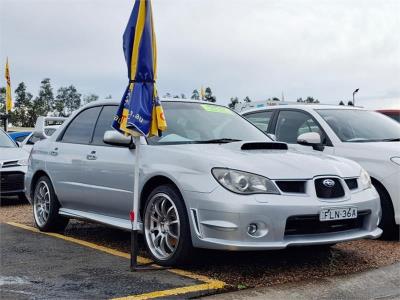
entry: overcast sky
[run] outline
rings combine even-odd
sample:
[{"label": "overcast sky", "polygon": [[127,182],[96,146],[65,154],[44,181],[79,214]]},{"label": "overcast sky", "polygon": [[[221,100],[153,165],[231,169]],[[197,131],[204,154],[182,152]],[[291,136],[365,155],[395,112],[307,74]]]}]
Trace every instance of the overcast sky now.
[{"label": "overcast sky", "polygon": [[[353,89],[360,88],[357,103],[371,108],[400,106],[400,1],[396,0],[290,0],[153,0],[153,7],[158,45],[159,61],[158,87],[161,95],[166,93],[191,95],[193,89],[210,85],[219,103],[226,104],[233,95],[242,99],[247,95],[253,100],[260,100],[284,94],[286,100],[295,100],[299,97],[314,96],[324,103],[336,103],[340,100],[350,100]],[[134,1],[126,0],[0,0],[0,61],[5,62],[8,55],[11,66],[11,78],[14,90],[19,82],[24,81],[32,93],[36,94],[41,80],[46,77],[51,78],[54,88],[74,84],[82,94],[94,93],[103,98],[109,94],[119,99],[127,83],[126,67],[122,50],[122,35]],[[0,72],[4,75],[4,63],[1,63]],[[2,74],[0,85],[5,85]]]}]

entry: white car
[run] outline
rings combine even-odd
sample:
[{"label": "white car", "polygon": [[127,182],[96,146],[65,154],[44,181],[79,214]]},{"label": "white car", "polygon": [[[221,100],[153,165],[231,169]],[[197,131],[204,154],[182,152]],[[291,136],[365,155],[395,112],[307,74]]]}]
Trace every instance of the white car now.
[{"label": "white car", "polygon": [[19,196],[21,200],[25,198],[24,178],[27,170],[28,153],[20,148],[1,128],[0,131],[0,199],[5,196]]},{"label": "white car", "polygon": [[[36,122],[35,128],[33,132],[29,135],[20,143],[20,147],[29,152],[30,152],[33,146],[36,142],[50,137],[59,127],[67,118],[61,117],[39,117]],[[54,125],[48,125],[50,124],[56,124]]]},{"label": "white car", "polygon": [[384,230],[384,238],[399,238],[400,210],[400,124],[389,118],[379,113],[360,108],[339,106],[302,104],[285,105],[267,106],[249,109],[241,112],[242,115],[275,140],[285,142],[295,148],[307,151],[320,150],[327,154],[349,158],[359,163],[372,176],[372,182],[380,195],[383,217],[380,225]]}]

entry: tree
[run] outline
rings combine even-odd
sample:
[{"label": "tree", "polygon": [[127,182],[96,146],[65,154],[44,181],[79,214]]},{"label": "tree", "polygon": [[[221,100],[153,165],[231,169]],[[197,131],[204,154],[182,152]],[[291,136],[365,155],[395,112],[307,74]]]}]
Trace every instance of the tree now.
[{"label": "tree", "polygon": [[297,99],[297,102],[304,103],[316,103],[314,104],[320,103],[318,99],[314,99],[313,97],[309,96],[305,99],[304,101],[301,97]]},{"label": "tree", "polygon": [[109,95],[104,98],[108,100],[111,99],[112,99],[112,95],[110,93]]},{"label": "tree", "polygon": [[216,97],[212,95],[212,91],[210,87],[207,87],[205,90],[205,98],[204,100],[206,101],[215,103],[216,101]]},{"label": "tree", "polygon": [[179,99],[179,95],[176,95],[172,98]]},{"label": "tree", "polygon": [[35,112],[37,113],[37,116],[47,116],[48,113],[53,110],[55,105],[54,100],[53,88],[52,87],[49,78],[46,78],[41,81],[41,85],[39,91],[39,95],[35,99],[33,104]]},{"label": "tree", "polygon": [[246,103],[250,103],[251,101],[251,99],[247,96],[242,100]]},{"label": "tree", "polygon": [[230,99],[230,103],[228,104],[229,108],[234,109],[235,107],[239,102],[239,101],[238,97],[231,97]]},{"label": "tree", "polygon": [[199,93],[197,89],[195,89],[192,93],[191,99],[194,100],[199,100],[200,98],[200,97]]},{"label": "tree", "polygon": [[340,101],[339,105],[344,106],[345,105],[343,101]]},{"label": "tree", "polygon": [[297,99],[297,102],[302,103],[305,101],[301,98],[303,97],[301,97]]},{"label": "tree", "polygon": [[33,107],[33,102],[32,104],[33,95],[26,91],[26,86],[24,82],[21,82],[18,86],[15,91],[15,101],[14,110],[11,114],[11,122],[15,125],[23,127],[33,127],[35,124],[35,120],[31,118],[31,114]]},{"label": "tree", "polygon": [[83,104],[87,104],[98,100],[99,98],[99,96],[94,94],[90,94],[83,97]]},{"label": "tree", "polygon": [[4,87],[0,87],[0,113],[5,113],[5,102],[6,92],[6,88]]},{"label": "tree", "polygon": [[280,99],[276,97],[274,97],[273,96],[272,101],[280,101]]},{"label": "tree", "polygon": [[186,99],[186,97],[184,93],[181,93],[181,99]]},{"label": "tree", "polygon": [[354,106],[354,105],[352,101],[348,101],[348,104],[346,105],[350,106]]},{"label": "tree", "polygon": [[62,116],[66,117],[70,115],[74,110],[78,109],[81,105],[81,94],[77,92],[76,88],[72,85],[71,85],[67,87],[62,87],[58,89],[55,104],[56,102],[55,109],[56,111],[58,116]]},{"label": "tree", "polygon": [[164,98],[172,98],[172,97],[171,93],[167,92],[163,97]]}]

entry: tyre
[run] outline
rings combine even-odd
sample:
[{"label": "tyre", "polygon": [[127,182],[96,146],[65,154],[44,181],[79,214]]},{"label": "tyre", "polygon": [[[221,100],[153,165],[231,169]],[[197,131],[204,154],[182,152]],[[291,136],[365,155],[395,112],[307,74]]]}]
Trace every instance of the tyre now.
[{"label": "tyre", "polygon": [[374,186],[379,194],[380,198],[382,213],[382,217],[379,226],[383,231],[381,239],[388,240],[399,240],[399,226],[395,222],[393,205],[391,201],[390,197],[386,190],[379,185],[380,184],[375,184]]},{"label": "tyre", "polygon": [[49,178],[45,176],[41,176],[36,184],[33,197],[33,211],[35,223],[38,228],[42,231],[49,232],[56,232],[63,231],[68,224],[68,219],[61,216],[58,213],[60,206],[54,191],[54,189]]},{"label": "tyre", "polygon": [[190,227],[187,213],[183,198],[177,189],[172,185],[163,185],[154,189],[147,198],[143,215],[144,225],[144,234],[146,247],[152,259],[158,264],[164,266],[180,265],[188,262],[192,248],[193,250],[190,231]]}]

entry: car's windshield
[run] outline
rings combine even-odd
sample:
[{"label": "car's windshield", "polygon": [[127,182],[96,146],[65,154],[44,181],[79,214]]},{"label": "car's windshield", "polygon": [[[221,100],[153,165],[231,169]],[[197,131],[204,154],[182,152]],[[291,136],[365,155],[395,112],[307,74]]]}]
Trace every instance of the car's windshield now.
[{"label": "car's windshield", "polygon": [[400,125],[396,122],[388,117],[376,112],[363,110],[347,109],[321,109],[317,111],[329,125],[342,142],[375,142],[386,141],[388,142],[400,140]]},{"label": "car's windshield", "polygon": [[269,141],[270,139],[261,131],[244,119],[226,107],[200,103],[170,102],[163,102],[164,113],[167,121],[168,128],[160,137],[155,137],[148,139],[149,144],[155,145],[170,144],[216,143],[225,143],[244,140],[251,141]]},{"label": "car's windshield", "polygon": [[3,148],[15,148],[16,146],[16,145],[8,136],[8,135],[1,130],[0,131],[0,147]]}]

